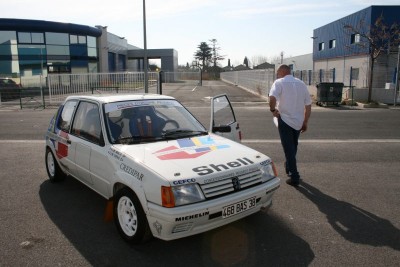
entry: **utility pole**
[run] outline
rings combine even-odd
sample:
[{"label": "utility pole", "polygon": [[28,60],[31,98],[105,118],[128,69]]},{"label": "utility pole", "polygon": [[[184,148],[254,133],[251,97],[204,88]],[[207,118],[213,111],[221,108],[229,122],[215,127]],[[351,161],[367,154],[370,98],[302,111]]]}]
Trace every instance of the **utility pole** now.
[{"label": "utility pole", "polygon": [[144,41],[144,65],[143,63],[144,71],[144,85],[145,93],[148,93],[148,74],[147,49],[146,30],[146,15],[145,4],[145,0],[143,0],[143,23]]},{"label": "utility pole", "polygon": [[397,62],[396,77],[394,92],[394,106],[396,106],[397,102],[397,92],[399,89],[399,75],[400,59],[400,44],[398,47],[398,58]]}]

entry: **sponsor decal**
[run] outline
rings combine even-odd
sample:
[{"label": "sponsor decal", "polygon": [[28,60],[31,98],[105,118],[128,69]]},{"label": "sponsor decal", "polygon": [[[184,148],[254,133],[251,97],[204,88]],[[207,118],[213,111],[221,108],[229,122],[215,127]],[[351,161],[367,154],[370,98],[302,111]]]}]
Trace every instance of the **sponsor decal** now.
[{"label": "sponsor decal", "polygon": [[204,137],[198,137],[187,139],[181,139],[176,141],[177,145],[170,146],[163,149],[159,150],[154,153],[158,158],[162,160],[185,159],[190,159],[197,158],[212,151],[231,147],[225,144],[221,145],[216,145],[215,140],[208,136]]},{"label": "sponsor decal", "polygon": [[132,101],[129,101],[113,103],[106,104],[105,108],[105,112],[107,113],[112,112],[117,110],[121,110],[138,107],[145,106],[155,106],[159,105],[170,106],[181,106],[177,101],[171,100],[136,100]]},{"label": "sponsor decal", "polygon": [[193,179],[187,179],[175,181],[173,181],[174,186],[175,185],[180,185],[194,183],[196,182],[196,179],[192,178]]},{"label": "sponsor decal", "polygon": [[61,159],[68,156],[68,146],[67,141],[69,138],[69,134],[60,130],[56,130],[56,133],[50,133],[52,132],[47,133],[47,138],[49,138],[52,143],[54,148],[56,152],[56,157],[57,155],[58,159]]},{"label": "sponsor decal", "polygon": [[123,162],[125,157],[125,155],[119,151],[111,147],[108,151],[108,154],[116,160],[119,161]]},{"label": "sponsor decal", "polygon": [[177,222],[190,220],[200,218],[206,216],[210,215],[209,214],[209,211],[205,211],[207,212],[204,212],[196,214],[186,216],[175,218],[176,223]]},{"label": "sponsor decal", "polygon": [[68,133],[59,130],[58,135],[62,138],[55,142],[57,143],[56,149],[56,153],[58,158],[61,159],[68,156],[68,145],[66,142],[69,138]]},{"label": "sponsor decal", "polygon": [[161,234],[162,229],[162,225],[157,221],[153,223],[153,225],[159,235]]},{"label": "sponsor decal", "polygon": [[255,163],[254,162],[245,157],[244,158],[240,158],[235,160],[235,161],[228,162],[224,164],[212,164],[205,166],[201,166],[191,169],[196,173],[201,176],[210,174],[216,172],[226,171],[231,169],[234,168],[245,166],[251,164]]},{"label": "sponsor decal", "polygon": [[144,175],[136,170],[129,166],[124,164],[125,163],[121,163],[120,165],[120,169],[134,177],[140,181],[142,181]]}]

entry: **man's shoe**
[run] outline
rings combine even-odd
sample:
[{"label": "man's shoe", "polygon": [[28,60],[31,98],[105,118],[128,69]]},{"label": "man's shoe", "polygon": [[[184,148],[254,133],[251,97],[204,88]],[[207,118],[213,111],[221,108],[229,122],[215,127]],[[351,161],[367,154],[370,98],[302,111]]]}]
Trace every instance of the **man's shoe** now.
[{"label": "man's shoe", "polygon": [[291,179],[287,179],[286,182],[287,184],[293,186],[294,187],[298,187],[299,185],[299,181],[296,181],[296,182]]}]

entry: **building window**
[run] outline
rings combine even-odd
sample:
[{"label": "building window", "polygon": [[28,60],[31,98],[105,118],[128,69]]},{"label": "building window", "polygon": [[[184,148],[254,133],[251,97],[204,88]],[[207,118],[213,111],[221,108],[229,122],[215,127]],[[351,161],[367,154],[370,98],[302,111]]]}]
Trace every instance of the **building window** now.
[{"label": "building window", "polygon": [[329,49],[334,49],[336,46],[336,39],[333,39],[329,41]]},{"label": "building window", "polygon": [[66,33],[60,33],[46,32],[46,44],[59,45],[63,45],[68,46],[69,44],[68,34]]},{"label": "building window", "polygon": [[359,78],[359,68],[352,68],[351,75],[351,79],[354,80],[358,80]]},{"label": "building window", "polygon": [[320,42],[322,43],[319,43],[319,51],[323,51],[324,49],[324,42]]},{"label": "building window", "polygon": [[32,44],[44,44],[44,35],[43,33],[27,32],[18,32],[18,41],[19,43]]},{"label": "building window", "polygon": [[351,44],[360,43],[360,34],[352,34],[351,37]]},{"label": "building window", "polygon": [[70,44],[84,44],[88,43],[86,41],[86,36],[76,35],[72,35],[71,33],[70,38]]}]

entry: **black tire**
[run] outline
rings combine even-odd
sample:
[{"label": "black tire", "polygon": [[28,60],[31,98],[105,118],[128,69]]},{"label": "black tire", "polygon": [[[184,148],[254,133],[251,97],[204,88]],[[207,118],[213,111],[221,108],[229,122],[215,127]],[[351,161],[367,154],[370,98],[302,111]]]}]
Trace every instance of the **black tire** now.
[{"label": "black tire", "polygon": [[57,161],[54,156],[54,155],[49,147],[47,147],[45,156],[46,170],[49,178],[51,182],[58,182],[64,180],[66,175],[64,173],[59,166]]},{"label": "black tire", "polygon": [[113,210],[114,214],[114,221],[118,230],[120,234],[124,240],[131,244],[138,244],[143,243],[148,240],[152,237],[151,233],[146,216],[141,205],[139,200],[135,193],[128,188],[123,188],[116,193],[114,200],[114,206]]}]

